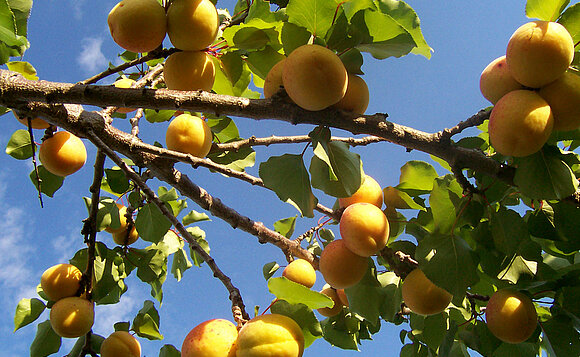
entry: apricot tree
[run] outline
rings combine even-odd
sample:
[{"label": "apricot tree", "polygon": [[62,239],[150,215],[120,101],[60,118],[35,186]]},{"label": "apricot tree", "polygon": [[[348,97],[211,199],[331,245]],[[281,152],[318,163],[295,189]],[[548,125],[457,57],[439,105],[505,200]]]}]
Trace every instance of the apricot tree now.
[{"label": "apricot tree", "polygon": [[[471,349],[485,356],[536,356],[545,351],[551,356],[580,356],[580,278],[578,226],[580,219],[580,169],[578,117],[580,5],[561,0],[527,0],[526,13],[531,18],[563,25],[552,43],[569,34],[574,57],[559,64],[558,80],[566,83],[512,86],[517,92],[534,97],[546,113],[539,114],[519,98],[506,106],[514,113],[474,108],[475,115],[438,132],[428,133],[389,121],[387,113],[361,114],[368,102],[361,66],[365,60],[378,61],[411,53],[429,58],[432,52],[422,33],[418,15],[406,2],[393,0],[239,0],[231,13],[217,5],[218,22],[213,26],[216,12],[210,0],[124,0],[109,16],[112,38],[125,49],[120,63],[78,83],[40,81],[32,64],[18,60],[31,45],[25,37],[32,0],[6,0],[0,7],[0,60],[8,69],[0,69],[0,110],[13,113],[29,127],[13,133],[5,152],[18,160],[32,160],[34,168],[30,176],[41,203],[61,188],[85,162],[84,146],[80,160],[75,149],[44,163],[43,146],[67,134],[96,147],[90,196],[84,198],[88,212],[81,231],[86,245],[68,261],[83,272],[76,295],[54,300],[39,288],[37,297],[22,299],[15,310],[15,330],[31,324],[50,308],[50,322],[40,323],[30,351],[33,356],[67,353],[71,356],[99,355],[105,337],[92,332],[94,305],[118,304],[132,278],[150,285],[152,298],[160,305],[169,268],[178,281],[191,266],[206,264],[226,289],[239,335],[237,356],[258,356],[263,340],[281,344],[287,356],[301,356],[319,337],[340,348],[356,350],[362,341],[372,339],[384,323],[409,326],[401,332],[401,356],[468,356]],[[244,306],[244,286],[238,286],[210,255],[211,241],[196,223],[210,218],[220,219],[262,242],[278,247],[289,262],[299,258],[321,272],[327,284],[322,294],[283,276],[273,277],[280,265],[274,261],[262,267],[268,290],[277,298],[257,316]],[[375,180],[363,172],[364,158],[350,150],[356,145],[399,146],[428,155],[449,172],[441,176],[429,162],[413,160],[401,167],[400,182],[383,188],[383,200],[352,204],[348,209],[364,216],[346,217],[358,225],[372,224],[373,216],[380,215],[380,235],[369,240],[357,227],[345,243],[328,227],[339,222],[349,200],[358,190],[373,191]],[[211,171],[215,180],[238,180],[271,192],[296,208],[300,216],[278,220],[272,229],[217,198],[220,192],[208,192],[192,173],[193,169]],[[492,331],[485,324],[486,301],[498,290],[511,292],[526,304],[523,321],[529,322],[521,339],[495,335],[504,315],[511,321],[510,311],[496,315]],[[162,339],[156,303],[148,299],[132,322],[119,321],[114,330],[134,333],[142,347],[149,340]],[[238,128],[249,120],[275,120],[307,128],[303,135],[240,138]],[[140,139],[140,127],[165,128],[172,117],[202,121],[170,129],[171,139],[147,142]],[[289,143],[301,145],[299,153],[274,154],[258,163],[254,148]],[[527,150],[499,153],[488,137],[498,134],[502,143],[521,135]],[[348,81],[360,81],[357,88],[365,105],[335,106],[346,95]],[[538,139],[515,125],[534,127],[520,109],[543,118]],[[327,217],[293,238],[296,221],[313,219],[316,213]],[[424,273],[415,285],[407,287],[409,307],[403,295],[404,278],[413,271]],[[426,291],[436,291],[444,307],[421,306]],[[179,345],[165,344],[159,356],[180,356]],[[311,57],[288,58],[302,52],[316,53],[329,60],[326,66]],[[360,245],[359,235],[374,245],[358,254],[348,247]],[[62,338],[79,338],[71,351],[60,351]],[[316,198],[324,195],[338,199],[333,208],[322,205]],[[517,303],[506,298],[496,304],[517,311]],[[133,81],[128,87],[102,84],[128,78]],[[192,38],[187,26],[199,27],[204,39]],[[197,140],[201,132],[213,142],[182,143],[178,140]],[[145,39],[135,38],[144,27],[156,33]],[[130,246],[137,238],[150,244],[143,249]],[[127,119],[131,131],[119,130],[116,124]],[[552,130],[561,115],[566,131]],[[40,150],[35,142],[41,135],[36,128],[46,129]],[[107,231],[116,232],[115,245],[105,238]],[[340,308],[319,316],[313,311],[329,311],[340,300]],[[323,79],[326,72],[339,73],[341,78]],[[340,129],[353,135],[345,137],[331,135]],[[196,204],[205,213],[187,208],[188,202]],[[270,87],[265,100],[260,92],[267,83]],[[71,306],[82,311],[71,320]],[[143,18],[135,17],[146,2]],[[122,343],[135,343],[124,333]],[[161,45],[159,32],[169,34]],[[197,349],[190,338],[187,351]],[[550,106],[564,108],[560,116]],[[559,92],[542,99],[542,92]],[[492,114],[498,122],[488,128]],[[257,163],[257,175],[248,169]]]}]

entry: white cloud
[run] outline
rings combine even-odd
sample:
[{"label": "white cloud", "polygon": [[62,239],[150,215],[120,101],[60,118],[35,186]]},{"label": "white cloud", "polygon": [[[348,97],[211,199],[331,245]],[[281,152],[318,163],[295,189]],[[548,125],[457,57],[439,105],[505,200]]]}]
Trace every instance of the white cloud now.
[{"label": "white cloud", "polygon": [[81,44],[82,50],[78,58],[78,62],[82,69],[88,73],[93,73],[100,69],[104,69],[108,64],[107,60],[102,51],[101,48],[103,42],[103,38],[84,38]]},{"label": "white cloud", "polygon": [[143,298],[138,292],[129,288],[127,292],[123,294],[119,303],[110,305],[97,305],[95,308],[95,323],[93,327],[94,332],[103,336],[107,336],[114,331],[114,324],[118,322],[132,322],[142,302]]}]

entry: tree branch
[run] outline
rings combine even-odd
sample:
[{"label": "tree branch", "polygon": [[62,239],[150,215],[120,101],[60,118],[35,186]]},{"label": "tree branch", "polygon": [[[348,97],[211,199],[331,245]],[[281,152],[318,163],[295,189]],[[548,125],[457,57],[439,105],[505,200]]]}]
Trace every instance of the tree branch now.
[{"label": "tree branch", "polygon": [[[254,136],[250,137],[251,138],[225,143],[214,143],[212,147],[212,151],[237,151],[242,148],[257,146],[268,146],[274,144],[288,144],[310,142],[311,138],[307,135],[301,135],[297,136],[274,136],[263,138],[258,138]],[[331,137],[331,141],[345,142],[351,146],[363,146],[379,142],[385,141],[385,139],[373,136],[367,136],[362,138],[344,137],[335,137]]]}]

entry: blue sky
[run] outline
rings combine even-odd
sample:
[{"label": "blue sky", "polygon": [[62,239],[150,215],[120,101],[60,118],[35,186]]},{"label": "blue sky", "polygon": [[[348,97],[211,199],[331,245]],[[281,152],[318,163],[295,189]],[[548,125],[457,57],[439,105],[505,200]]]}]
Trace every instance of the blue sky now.
[{"label": "blue sky", "polygon": [[[465,1],[459,0],[440,2],[408,0],[421,19],[424,36],[434,51],[431,61],[415,55],[379,61],[366,56],[363,70],[372,95],[367,113],[388,112],[392,121],[430,132],[450,127],[489,105],[479,92],[479,74],[489,62],[503,54],[511,33],[527,20],[524,15],[525,1]],[[95,150],[89,146],[89,160],[84,169],[66,179],[64,186],[53,199],[45,198],[45,209],[39,207],[35,189],[27,178],[33,164],[15,160],[4,154],[0,156],[0,209],[4,214],[0,227],[0,335],[5,336],[2,355],[25,356],[36,331],[32,325],[13,333],[13,315],[18,301],[25,297],[35,297],[35,288],[44,269],[56,263],[66,261],[83,246],[80,229],[87,214],[81,196],[88,196]],[[31,46],[23,58],[35,66],[41,79],[64,82],[76,82],[105,69],[109,61],[118,62],[117,55],[121,50],[110,38],[105,18],[116,1],[46,0],[35,2],[29,24],[29,39]],[[196,324],[211,318],[231,318],[227,292],[207,268],[189,269],[179,284],[169,275],[164,288],[165,296],[161,309],[161,331],[166,337],[160,342],[141,341],[146,356],[156,356],[160,347],[166,343],[180,347],[184,337]],[[249,312],[255,304],[265,308],[272,299],[262,275],[262,264],[275,260],[284,265],[285,260],[281,251],[272,246],[259,244],[256,238],[216,220],[199,224],[207,234],[212,250],[211,254],[241,292]],[[240,212],[271,227],[276,220],[296,215],[295,208],[279,201],[273,192],[210,174],[205,170],[181,167],[200,185]],[[409,159],[430,160],[422,153],[406,153],[405,149],[386,142],[352,150],[362,155],[365,172],[373,176],[383,187],[398,184],[400,167]],[[396,356],[400,348],[399,331],[409,325],[393,326],[384,324],[381,332],[374,336],[374,341],[364,341],[360,353],[333,348],[320,339],[305,352],[305,356]],[[148,286],[133,277],[127,281],[129,289],[118,305],[97,308],[94,332],[107,336],[117,321],[130,321],[141,307],[143,299],[150,299]],[[249,119],[237,119],[242,137],[278,135],[307,134],[312,127],[296,127],[276,121],[258,123]],[[4,148],[13,131],[22,128],[10,114],[0,118],[4,129],[0,133],[0,144]],[[271,155],[301,152],[302,146],[283,146],[257,151],[257,162],[263,162]],[[298,235],[316,224],[316,219],[299,219],[297,230]],[[142,127],[143,139],[153,143],[156,128]],[[334,200],[315,191],[322,204],[332,206]],[[234,2],[220,0],[217,7],[233,9]],[[108,234],[104,233],[98,237],[112,247],[112,242]],[[323,282],[320,274],[315,289],[321,289]],[[257,176],[258,163],[249,172]],[[45,321],[47,313],[37,321]],[[197,209],[191,201],[188,207]],[[64,346],[73,346],[68,340]],[[145,247],[143,241],[136,246]],[[63,348],[60,355],[68,352]]]}]

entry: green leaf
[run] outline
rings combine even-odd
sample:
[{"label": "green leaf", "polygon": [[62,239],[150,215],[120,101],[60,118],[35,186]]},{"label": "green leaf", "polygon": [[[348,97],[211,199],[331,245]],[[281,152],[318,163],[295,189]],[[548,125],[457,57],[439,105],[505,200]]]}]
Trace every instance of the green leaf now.
[{"label": "green leaf", "polygon": [[297,216],[293,216],[295,217],[290,217],[279,220],[274,223],[274,228],[277,232],[281,234],[287,238],[290,238],[294,232],[296,221]]},{"label": "green leaf", "polygon": [[[242,97],[252,98],[256,99],[260,97],[260,93],[250,90],[248,86],[251,80],[251,72],[249,69],[247,64],[243,62],[239,54],[235,54],[234,52],[229,52],[227,57],[223,58],[225,55],[219,60],[212,57],[216,70],[215,80],[214,82],[213,89],[216,93],[221,94]],[[235,79],[235,83],[231,81]]]},{"label": "green leaf", "polygon": [[[86,343],[86,334],[78,338],[73,347],[66,356],[80,356],[83,349]],[[92,332],[90,339],[90,348],[94,351],[100,351],[101,345],[105,338],[103,336],[93,333]]]},{"label": "green leaf", "polygon": [[155,243],[160,241],[171,226],[171,222],[169,220],[154,203],[147,203],[139,211],[135,220],[135,225],[140,237],[147,241]]},{"label": "green leaf", "polygon": [[529,261],[525,259],[518,254],[503,271],[498,274],[498,278],[502,280],[506,280],[512,282],[510,283],[516,284],[521,276],[527,276],[532,278],[536,275],[538,268],[538,263],[534,261]]},{"label": "green leaf", "polygon": [[358,350],[357,338],[355,334],[348,331],[344,323],[344,317],[341,315],[337,315],[337,316],[325,319],[326,320],[321,321],[321,325],[323,333],[323,338],[327,341],[332,345],[342,349],[353,350],[359,351]]},{"label": "green leaf", "polygon": [[120,168],[117,167],[113,168],[104,170],[109,187],[113,192],[118,194],[122,194],[128,191],[130,187],[129,181],[124,172]]},{"label": "green leaf", "polygon": [[287,56],[295,49],[305,44],[307,44],[312,34],[305,28],[294,24],[290,22],[284,22],[281,33],[281,39],[285,55]]},{"label": "green leaf", "polygon": [[513,159],[517,167],[514,179],[514,183],[519,187],[523,194],[533,199],[562,199],[574,193],[578,188],[578,182],[573,172],[564,160],[564,154],[559,148],[551,146],[546,146],[536,153],[526,157]]},{"label": "green leaf", "polygon": [[36,146],[34,143],[34,150],[31,144],[30,134],[27,130],[19,129],[14,132],[9,140],[5,150],[6,153],[16,159],[21,160],[25,160],[33,156]]},{"label": "green leaf", "polygon": [[434,350],[438,348],[445,338],[445,334],[447,329],[448,317],[446,313],[441,313],[430,316],[423,316],[415,314],[411,314],[410,319],[410,324],[413,331],[413,335],[417,337],[421,341]]},{"label": "green leaf", "polygon": [[305,28],[316,37],[324,38],[332,25],[332,21],[337,10],[339,3],[337,0],[293,0],[288,3],[286,10],[289,22]]},{"label": "green leaf", "polygon": [[304,304],[291,304],[283,300],[278,300],[270,308],[271,312],[287,316],[293,319],[301,327],[305,341],[305,347],[310,346],[314,341],[322,336],[322,328],[313,311]]},{"label": "green leaf", "polygon": [[23,75],[26,79],[31,80],[37,80],[39,79],[37,75],[36,69],[29,63],[24,61],[12,61],[12,62],[5,63],[9,70],[17,72]]},{"label": "green leaf", "polygon": [[527,0],[526,9],[526,16],[530,18],[536,18],[540,20],[551,21],[555,21],[560,15],[560,14],[569,3],[569,0]]},{"label": "green leaf", "polygon": [[576,3],[568,8],[562,15],[558,22],[564,26],[565,26],[571,35],[575,44],[580,40],[580,3]]},{"label": "green leaf", "polygon": [[[40,186],[41,188],[41,192],[50,197],[53,197],[54,193],[63,185],[64,177],[58,176],[51,173],[47,170],[41,165],[37,167],[38,172],[38,176],[41,182]],[[32,170],[29,176],[34,185],[38,190],[38,181],[35,170]]]},{"label": "green leaf", "polygon": [[137,316],[133,319],[131,330],[135,331],[138,336],[146,338],[150,340],[163,340],[163,335],[159,331],[159,326],[160,320],[159,315],[152,301],[146,300],[144,303],[143,308],[138,312]]},{"label": "green leaf", "polygon": [[270,279],[280,267],[277,262],[274,261],[274,262],[267,263],[263,266],[262,271],[263,269],[263,275],[265,279],[266,280]]},{"label": "green leaf", "polygon": [[428,193],[433,189],[434,179],[439,176],[433,166],[425,162],[412,160],[408,162],[401,167],[401,173],[399,183],[396,188],[407,193],[411,196],[416,196],[422,194]]},{"label": "green leaf", "polygon": [[435,231],[442,233],[451,233],[458,218],[458,212],[456,212],[456,207],[461,199],[462,189],[452,174],[449,174],[443,177],[435,179],[429,200],[430,205],[432,210],[435,227]]},{"label": "green leaf", "polygon": [[529,237],[527,227],[521,216],[515,211],[507,209],[503,206],[496,212],[492,212],[490,223],[492,238],[496,249],[509,256],[516,252],[521,242]]},{"label": "green leaf", "polygon": [[447,235],[433,234],[421,240],[417,247],[415,256],[419,263],[421,268],[427,277],[435,284],[443,288],[456,297],[464,296],[465,292],[469,286],[473,285],[478,281],[477,266],[477,262],[474,253],[466,242],[460,237]]},{"label": "green leaf", "polygon": [[209,216],[205,213],[201,212],[201,213],[194,210],[191,210],[188,214],[183,217],[182,222],[184,226],[188,226],[188,225],[202,221],[210,221],[210,220]]},{"label": "green leaf", "polygon": [[36,335],[30,347],[30,355],[36,357],[47,356],[54,353],[58,352],[60,348],[61,344],[61,337],[55,333],[52,328],[49,319],[37,325],[37,330]]},{"label": "green leaf", "polygon": [[[263,79],[265,79],[268,73],[273,66],[280,61],[286,57],[277,51],[271,46],[265,46],[264,49],[248,52],[246,61],[252,73]],[[254,77],[254,81],[256,84],[256,77]]]},{"label": "green leaf", "polygon": [[[205,238],[206,237],[205,233],[201,228],[197,227],[191,227],[186,229],[206,253],[210,254],[210,249],[209,244]],[[190,248],[190,252],[194,265],[199,267],[203,264],[204,260],[200,254],[195,250]]]},{"label": "green leaf", "polygon": [[272,278],[268,280],[268,290],[279,299],[284,300],[291,304],[296,304],[300,303],[305,305],[312,309],[316,309],[326,307],[332,307],[334,304],[333,300],[327,296],[318,292],[312,290],[300,284],[294,282],[284,277],[280,277],[276,278]]},{"label": "green leaf", "polygon": [[171,272],[177,281],[180,281],[185,271],[193,266],[187,256],[185,249],[181,248],[174,253],[172,263]]},{"label": "green leaf", "polygon": [[271,157],[265,162],[261,163],[259,169],[259,175],[262,179],[266,187],[274,191],[281,200],[292,204],[299,210],[302,215],[311,218],[314,216],[313,211],[318,201],[312,192],[309,177],[301,155],[285,154],[284,155]]},{"label": "green leaf", "polygon": [[165,344],[160,350],[159,357],[181,357],[181,353],[177,348],[172,345]]},{"label": "green leaf", "polygon": [[546,340],[546,347],[551,356],[559,357],[574,356],[580,355],[580,334],[573,325],[571,320],[564,315],[555,315],[552,319],[540,324]]},{"label": "green leaf", "polygon": [[35,321],[45,309],[46,305],[40,299],[34,298],[30,299],[28,298],[24,298],[19,301],[17,306],[14,318],[14,332],[21,328]]},{"label": "green leaf", "polygon": [[174,110],[162,110],[144,109],[144,114],[147,121],[151,123],[164,122],[169,121],[174,116],[175,112]]}]

